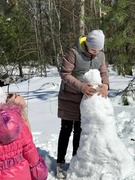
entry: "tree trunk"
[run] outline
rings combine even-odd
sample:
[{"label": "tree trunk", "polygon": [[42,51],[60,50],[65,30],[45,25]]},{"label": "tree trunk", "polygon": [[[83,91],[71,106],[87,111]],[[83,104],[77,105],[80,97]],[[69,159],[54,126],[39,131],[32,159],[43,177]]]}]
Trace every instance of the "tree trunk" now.
[{"label": "tree trunk", "polygon": [[85,27],[84,21],[84,17],[85,11],[84,4],[85,0],[81,0],[80,5],[80,35],[84,35],[85,34],[85,30],[84,25]]}]

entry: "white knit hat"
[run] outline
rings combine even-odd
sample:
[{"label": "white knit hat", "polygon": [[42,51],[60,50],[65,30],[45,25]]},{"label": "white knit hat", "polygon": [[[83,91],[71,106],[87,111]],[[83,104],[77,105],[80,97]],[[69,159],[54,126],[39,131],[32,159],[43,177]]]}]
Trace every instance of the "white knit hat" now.
[{"label": "white knit hat", "polygon": [[95,30],[91,31],[88,35],[86,39],[86,46],[87,46],[92,49],[98,50],[102,50],[104,47],[105,36],[102,30]]}]

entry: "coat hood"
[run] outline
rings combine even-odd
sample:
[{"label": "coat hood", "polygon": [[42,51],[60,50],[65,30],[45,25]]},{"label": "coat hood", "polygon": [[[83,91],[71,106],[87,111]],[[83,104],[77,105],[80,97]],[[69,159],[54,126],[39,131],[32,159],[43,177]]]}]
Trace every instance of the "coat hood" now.
[{"label": "coat hood", "polygon": [[88,37],[84,36],[81,36],[74,44],[72,48],[78,50],[76,51],[81,52],[85,54],[86,56],[91,57],[91,54],[87,51],[86,46],[86,38]]},{"label": "coat hood", "polygon": [[10,104],[6,104],[0,105],[0,142],[4,144],[8,144],[12,142],[17,138],[20,133],[22,125],[22,119],[19,106],[14,103]]}]

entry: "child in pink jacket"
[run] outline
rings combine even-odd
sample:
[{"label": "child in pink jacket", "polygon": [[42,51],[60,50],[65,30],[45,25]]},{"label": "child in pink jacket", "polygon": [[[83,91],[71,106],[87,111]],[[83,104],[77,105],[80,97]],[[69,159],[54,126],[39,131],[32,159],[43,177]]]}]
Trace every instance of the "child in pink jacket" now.
[{"label": "child in pink jacket", "polygon": [[24,121],[22,115],[21,117],[22,106],[20,106],[14,103],[8,103],[6,104],[0,104],[0,180],[46,180],[48,175],[48,170],[45,162],[43,158],[40,157],[34,144],[32,138],[32,136],[28,127]]}]

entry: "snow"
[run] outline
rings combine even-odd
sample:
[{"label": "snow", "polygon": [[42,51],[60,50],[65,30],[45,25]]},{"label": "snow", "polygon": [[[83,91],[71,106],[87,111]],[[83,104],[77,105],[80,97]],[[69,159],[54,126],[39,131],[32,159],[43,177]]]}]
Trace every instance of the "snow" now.
[{"label": "snow", "polygon": [[[110,69],[109,74],[110,83],[109,98],[101,100],[103,104],[106,103],[106,110],[104,110],[104,106],[101,107],[99,102],[101,108],[97,108],[100,95],[97,100],[92,100],[92,102],[87,102],[94,109],[92,114],[90,116],[97,116],[90,119],[94,124],[94,129],[84,123],[84,131],[82,135],[79,148],[76,156],[72,158],[72,135],[71,135],[66,157],[66,168],[70,167],[68,174],[72,173],[75,180],[77,176],[82,180],[134,180],[135,178],[131,171],[134,166],[135,148],[135,110],[134,103],[128,106],[121,106],[120,96],[119,92],[124,89],[133,77],[129,76],[126,77],[118,76],[116,72],[115,72]],[[55,180],[57,151],[57,144],[60,128],[60,120],[57,116],[57,97],[59,89],[60,83],[60,78],[57,71],[54,67],[48,69],[48,77],[33,77],[27,81],[19,82],[15,84],[11,84],[9,88],[9,92],[16,92],[23,96],[27,104],[27,112],[31,127],[34,141],[40,154],[40,155],[44,157],[48,166],[49,172],[48,180]],[[95,179],[92,179],[92,173],[93,172],[89,171],[89,177],[87,176],[88,170],[86,169],[92,170],[95,175]],[[85,144],[83,139],[86,135],[87,132],[87,141],[89,137],[89,142]],[[101,120],[100,125],[101,131],[97,128],[99,125],[96,121]],[[88,117],[89,111],[86,117],[84,113],[84,119],[86,118],[87,124],[89,119]],[[1,88],[7,93],[7,85]],[[77,164],[77,167],[71,168],[72,164]],[[104,167],[105,174],[101,173],[101,171]],[[89,127],[91,131],[90,135],[89,133],[88,129]],[[83,167],[81,166],[85,165],[81,170],[77,168]],[[110,152],[108,148],[112,149],[110,154]],[[98,109],[98,113],[94,112]],[[108,119],[104,118],[107,116],[109,117]],[[107,149],[106,144],[109,144]],[[89,101],[88,97],[86,101]],[[105,120],[103,123],[103,117]],[[95,138],[93,137],[95,132]],[[83,153],[84,150],[87,153]],[[69,165],[71,159],[71,165]],[[87,109],[86,103],[85,104]]]},{"label": "snow", "polygon": [[[117,135],[116,124],[114,116],[113,108],[109,98],[105,98],[100,95],[100,97],[97,93],[90,97],[83,96],[80,107],[81,109],[81,117],[82,131],[80,141],[80,145],[78,149],[77,153],[71,160],[69,168],[67,175],[67,179],[76,180],[80,179],[81,180],[85,180],[86,178],[92,180],[107,180],[120,179],[133,178],[135,166],[134,160],[132,156],[128,151],[125,145]],[[88,71],[84,76],[86,82],[89,82],[95,86],[95,88],[98,88],[98,84],[101,84],[100,71],[92,69]]]}]

